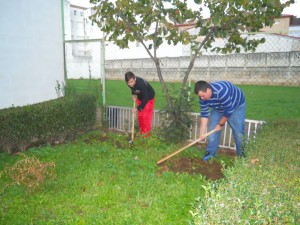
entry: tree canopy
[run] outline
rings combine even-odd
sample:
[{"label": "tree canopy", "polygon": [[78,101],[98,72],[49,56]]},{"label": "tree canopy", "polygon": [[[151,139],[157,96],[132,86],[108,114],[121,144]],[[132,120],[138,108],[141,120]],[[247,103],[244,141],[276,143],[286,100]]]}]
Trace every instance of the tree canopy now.
[{"label": "tree canopy", "polygon": [[[106,40],[114,43],[121,48],[128,48],[129,42],[137,41],[141,43],[155,64],[158,76],[166,96],[169,107],[172,112],[173,104],[163,78],[157,53],[158,49],[164,42],[171,45],[184,44],[191,44],[192,55],[190,63],[185,73],[182,83],[182,87],[185,88],[187,80],[196,59],[201,53],[202,49],[219,52],[223,54],[230,53],[238,53],[242,50],[246,52],[250,51],[254,51],[259,44],[265,42],[264,38],[248,38],[250,36],[264,27],[274,25],[275,18],[279,18],[284,8],[290,5],[295,0],[288,0],[283,2],[279,0],[196,0],[193,2],[198,6],[192,9],[188,7],[187,0],[182,1],[176,0],[89,0],[95,5],[93,14],[90,18],[106,34]],[[184,24],[190,24],[197,32],[193,34],[186,31],[179,31],[178,26]],[[213,47],[216,38],[222,38],[225,42],[224,46]],[[210,14],[210,18],[203,18],[203,9],[208,8]],[[204,37],[199,40],[199,36]],[[249,35],[242,35],[246,33]]]}]

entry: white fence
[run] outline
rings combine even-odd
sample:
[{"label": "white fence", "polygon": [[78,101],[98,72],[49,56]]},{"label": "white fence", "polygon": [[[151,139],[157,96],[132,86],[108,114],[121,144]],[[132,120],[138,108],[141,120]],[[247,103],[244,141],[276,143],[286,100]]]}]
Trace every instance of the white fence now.
[{"label": "white fence", "polygon": [[[127,107],[111,106],[107,106],[106,111],[108,125],[109,129],[112,129],[125,132],[130,132],[131,127],[132,123],[132,108]],[[245,135],[247,140],[254,139],[258,131],[263,125],[264,121],[250,120],[246,118],[245,125]],[[219,147],[226,148],[235,149],[235,145],[232,132],[230,126],[226,123],[224,127],[221,135],[221,139]],[[193,124],[190,130],[190,139],[191,141],[195,140],[199,138],[199,113],[190,113],[192,118]],[[154,128],[161,125],[162,119],[162,115],[159,110],[155,110],[154,112],[152,124]]]}]

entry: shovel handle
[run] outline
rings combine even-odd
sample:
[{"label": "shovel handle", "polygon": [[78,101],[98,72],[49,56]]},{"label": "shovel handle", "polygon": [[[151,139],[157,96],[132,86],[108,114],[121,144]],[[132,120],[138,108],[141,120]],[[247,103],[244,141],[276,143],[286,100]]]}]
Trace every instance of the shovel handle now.
[{"label": "shovel handle", "polygon": [[[131,135],[131,140],[133,143],[134,135],[134,126],[135,114],[136,113],[132,112],[132,120]],[[135,107],[135,102],[134,100],[133,107],[134,109]]]},{"label": "shovel handle", "polygon": [[194,141],[180,149],[171,154],[164,158],[158,161],[157,164],[159,164],[163,162],[177,154],[181,152],[187,148],[193,145],[198,142],[203,138],[205,138],[210,135],[216,131],[214,128],[213,130],[207,133],[202,137]]}]

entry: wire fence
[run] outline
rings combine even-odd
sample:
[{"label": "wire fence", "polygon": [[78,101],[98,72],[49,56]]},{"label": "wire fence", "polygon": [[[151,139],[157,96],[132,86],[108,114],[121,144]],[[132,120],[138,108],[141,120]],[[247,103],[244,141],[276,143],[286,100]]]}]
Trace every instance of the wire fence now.
[{"label": "wire fence", "polygon": [[103,75],[103,71],[104,67],[103,62],[104,61],[103,52],[104,51],[101,39],[97,39],[93,40],[73,40],[65,41],[65,69],[66,75],[68,79],[89,79],[91,78],[96,79],[100,79]]}]

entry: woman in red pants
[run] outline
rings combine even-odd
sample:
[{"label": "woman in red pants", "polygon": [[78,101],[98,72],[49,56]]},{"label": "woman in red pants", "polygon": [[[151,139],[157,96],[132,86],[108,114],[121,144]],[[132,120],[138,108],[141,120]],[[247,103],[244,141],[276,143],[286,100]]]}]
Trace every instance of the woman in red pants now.
[{"label": "woman in red pants", "polygon": [[125,80],[130,89],[131,89],[132,99],[134,102],[137,101],[137,107],[132,110],[134,114],[137,110],[138,112],[138,120],[140,129],[140,133],[146,137],[149,137],[152,126],[152,121],[154,106],[155,92],[151,85],[145,80],[144,79],[137,76],[132,72],[127,72],[125,75]]}]

